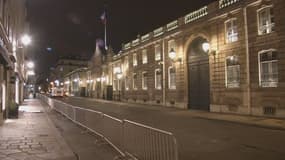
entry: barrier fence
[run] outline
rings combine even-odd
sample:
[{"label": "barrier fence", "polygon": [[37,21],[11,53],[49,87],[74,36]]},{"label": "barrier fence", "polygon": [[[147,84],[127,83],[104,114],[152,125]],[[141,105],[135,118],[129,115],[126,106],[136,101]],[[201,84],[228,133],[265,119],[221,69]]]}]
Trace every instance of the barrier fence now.
[{"label": "barrier fence", "polygon": [[65,116],[69,119],[75,123],[91,131],[105,139],[108,143],[114,147],[122,156],[128,155],[136,159],[141,160],[178,160],[178,151],[177,142],[175,137],[172,133],[127,120],[121,120],[105,114],[93,110],[82,108],[68,104],[58,100],[56,100],[40,94],[38,94],[38,98],[39,98],[46,103],[53,109]]}]

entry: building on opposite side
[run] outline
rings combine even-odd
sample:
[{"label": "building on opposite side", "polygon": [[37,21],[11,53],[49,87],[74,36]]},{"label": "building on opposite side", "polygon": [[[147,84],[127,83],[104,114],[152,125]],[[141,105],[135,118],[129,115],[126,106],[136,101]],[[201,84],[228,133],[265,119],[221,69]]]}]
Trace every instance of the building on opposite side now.
[{"label": "building on opposite side", "polygon": [[[100,84],[104,88],[111,85],[113,89],[113,99],[129,102],[160,105],[188,109],[194,109],[218,112],[266,116],[285,117],[285,15],[281,13],[285,6],[285,1],[275,0],[219,0],[190,13],[167,24],[128,43],[124,44],[121,52],[113,56],[111,51],[100,55],[106,58],[97,58],[102,65],[91,71],[94,85]],[[107,98],[100,94],[103,89],[94,90],[93,98]]]}]

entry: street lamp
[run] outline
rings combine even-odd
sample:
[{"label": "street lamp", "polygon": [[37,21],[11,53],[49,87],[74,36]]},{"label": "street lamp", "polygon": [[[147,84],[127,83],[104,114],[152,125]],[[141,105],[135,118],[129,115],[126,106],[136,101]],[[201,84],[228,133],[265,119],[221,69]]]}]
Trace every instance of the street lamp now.
[{"label": "street lamp", "polygon": [[28,61],[27,66],[29,69],[33,69],[34,67],[34,63],[33,62],[29,62]]},{"label": "street lamp", "polygon": [[26,46],[30,45],[31,41],[32,41],[30,36],[26,34],[22,36],[21,41],[24,46]]},{"label": "street lamp", "polygon": [[202,48],[204,52],[208,53],[210,49],[210,44],[208,42],[204,42],[202,45]]},{"label": "street lamp", "polygon": [[176,58],[176,56],[177,56],[175,51],[172,47],[169,53],[169,56],[171,59],[172,60],[175,62],[177,61],[181,62],[183,60],[180,58]]},{"label": "street lamp", "polygon": [[211,50],[211,46],[209,42],[206,42],[202,43],[202,50],[209,55],[213,55],[215,59],[215,55],[217,54],[217,51],[212,49]]},{"label": "street lamp", "polygon": [[169,56],[171,59],[175,59],[176,57],[176,53],[174,49],[172,47],[169,53]]}]

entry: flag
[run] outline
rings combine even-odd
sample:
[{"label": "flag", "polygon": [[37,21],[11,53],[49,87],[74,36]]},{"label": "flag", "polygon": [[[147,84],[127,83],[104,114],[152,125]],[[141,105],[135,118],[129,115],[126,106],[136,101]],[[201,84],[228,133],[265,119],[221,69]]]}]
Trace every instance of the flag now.
[{"label": "flag", "polygon": [[106,12],[104,11],[100,18],[101,19],[103,24],[106,24],[107,20],[106,16]]},{"label": "flag", "polygon": [[97,39],[96,40],[96,46],[100,47],[100,48],[105,46],[105,44],[103,40],[99,38]]}]

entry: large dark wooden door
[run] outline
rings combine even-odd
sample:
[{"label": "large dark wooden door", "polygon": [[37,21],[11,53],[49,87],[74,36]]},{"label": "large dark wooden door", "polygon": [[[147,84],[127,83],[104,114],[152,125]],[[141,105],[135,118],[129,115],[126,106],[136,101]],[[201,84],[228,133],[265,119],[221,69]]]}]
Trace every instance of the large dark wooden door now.
[{"label": "large dark wooden door", "polygon": [[189,69],[189,79],[188,77],[189,83],[189,108],[192,109],[205,110],[209,110],[210,100],[210,87],[209,66],[209,60],[207,55],[202,55],[204,56],[192,57],[191,57],[188,65]]}]

